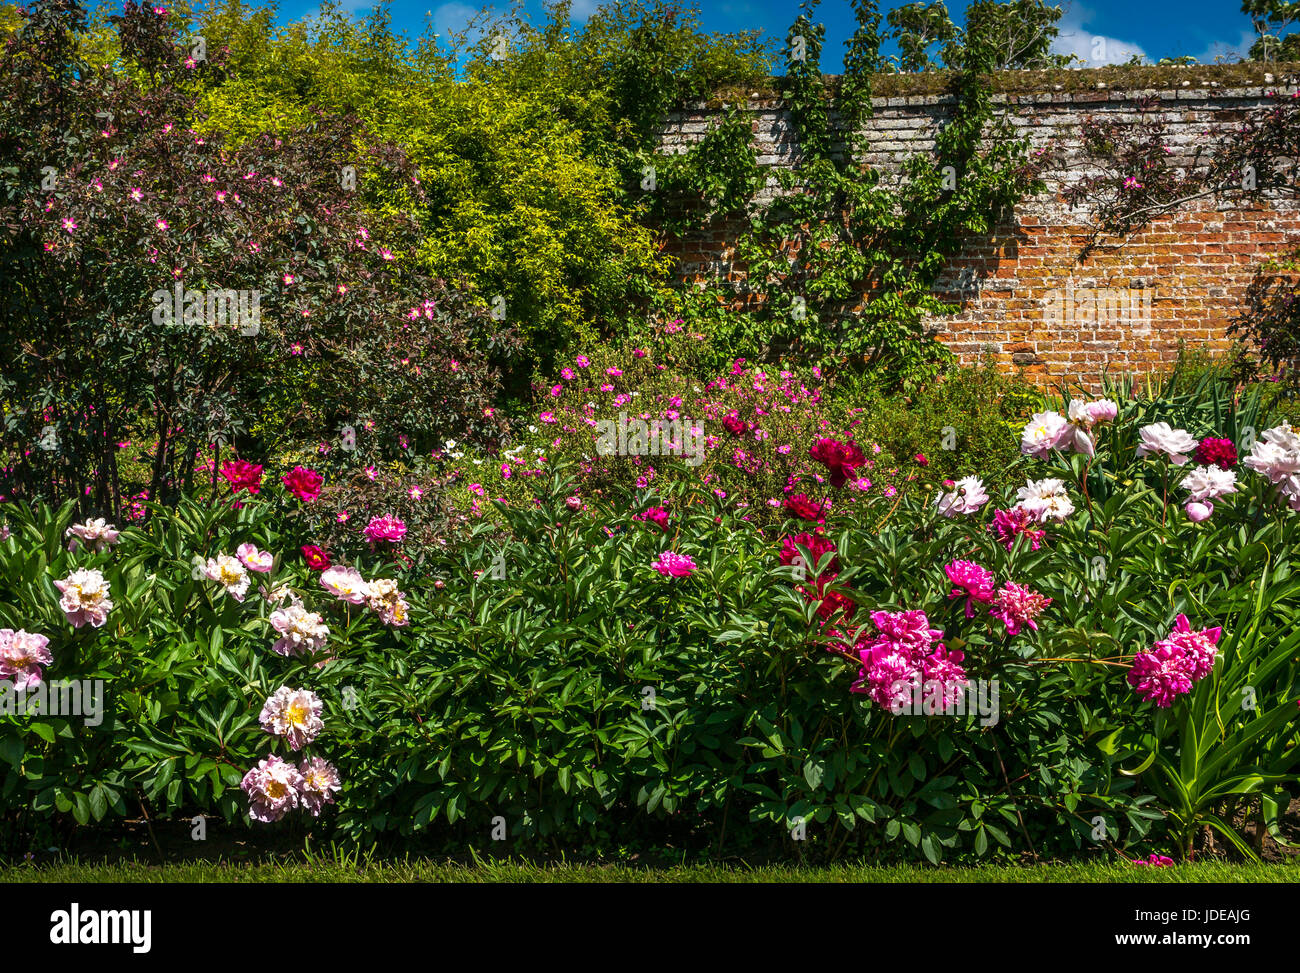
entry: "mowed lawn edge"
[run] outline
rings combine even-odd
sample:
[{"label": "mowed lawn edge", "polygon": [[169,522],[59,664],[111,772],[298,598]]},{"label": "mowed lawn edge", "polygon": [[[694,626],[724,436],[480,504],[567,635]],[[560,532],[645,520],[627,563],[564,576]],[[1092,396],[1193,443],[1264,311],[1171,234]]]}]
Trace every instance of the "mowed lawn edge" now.
[{"label": "mowed lawn edge", "polygon": [[0,884],[40,883],[392,883],[415,882],[466,883],[918,883],[1031,883],[1293,883],[1300,880],[1300,866],[1291,863],[1258,865],[1209,862],[1160,868],[1135,866],[1125,863],[1019,865],[967,867],[880,866],[845,864],[830,866],[760,866],[712,864],[649,867],[621,864],[534,864],[516,861],[484,862],[470,865],[437,860],[414,859],[357,863],[331,860],[253,863],[245,862],[154,864],[144,861],[103,864],[75,861],[38,866],[0,866]]}]

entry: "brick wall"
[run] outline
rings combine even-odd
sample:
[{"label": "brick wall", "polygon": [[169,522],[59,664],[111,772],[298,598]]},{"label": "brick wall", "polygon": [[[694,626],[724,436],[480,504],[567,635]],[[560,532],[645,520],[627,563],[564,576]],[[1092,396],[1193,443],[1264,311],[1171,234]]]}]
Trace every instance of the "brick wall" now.
[{"label": "brick wall", "polygon": [[[1083,251],[1092,229],[1089,212],[1069,209],[1060,195],[1066,180],[1081,178],[1086,170],[1072,169],[1049,180],[1047,192],[1024,201],[991,240],[971,240],[940,279],[936,292],[961,307],[958,314],[932,321],[937,336],[965,362],[976,361],[987,349],[1005,369],[1021,367],[1038,382],[1069,380],[1092,384],[1103,367],[1137,374],[1159,369],[1175,358],[1180,339],[1190,348],[1219,352],[1231,346],[1225,330],[1243,306],[1243,295],[1261,261],[1281,251],[1300,234],[1300,209],[1291,202],[1263,198],[1250,211],[1219,209],[1209,200],[1156,219],[1126,240],[1109,240],[1085,255]],[[1089,116],[1136,121],[1138,100],[1158,96],[1175,152],[1205,143],[1216,130],[1234,124],[1265,103],[1265,87],[1195,87],[1185,84],[1170,89],[1063,91],[994,95],[996,105],[1037,149],[1055,137],[1076,148],[1080,123]],[[875,99],[874,114],[862,136],[866,160],[889,171],[911,152],[932,149],[935,126],[950,111],[948,95],[913,95]],[[743,295],[745,270],[736,264],[732,244],[740,227],[734,219],[669,245],[684,280],[728,279]],[[755,98],[748,101],[761,166],[789,166],[798,151],[789,120],[778,101]],[[663,151],[677,152],[702,138],[715,111],[699,103],[670,116],[663,133]]]}]

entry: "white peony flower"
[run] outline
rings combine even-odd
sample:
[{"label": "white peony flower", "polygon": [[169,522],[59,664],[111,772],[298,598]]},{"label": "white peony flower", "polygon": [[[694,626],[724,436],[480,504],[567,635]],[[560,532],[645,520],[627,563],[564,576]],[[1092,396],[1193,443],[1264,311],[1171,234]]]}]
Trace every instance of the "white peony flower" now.
[{"label": "white peony flower", "polygon": [[967,476],[955,482],[953,491],[945,494],[941,493],[935,500],[940,514],[946,517],[975,513],[989,498],[982,481],[977,476]]},{"label": "white peony flower", "polygon": [[1186,464],[1199,442],[1184,429],[1174,429],[1164,422],[1158,422],[1141,428],[1139,434],[1141,441],[1136,452],[1140,456],[1159,454],[1167,455],[1174,465],[1181,466]]},{"label": "white peony flower", "polygon": [[1050,520],[1064,521],[1076,510],[1068,494],[1063,480],[1055,478],[1046,478],[1038,481],[1027,481],[1026,486],[1017,489],[1018,507],[1022,508],[1038,522]]}]

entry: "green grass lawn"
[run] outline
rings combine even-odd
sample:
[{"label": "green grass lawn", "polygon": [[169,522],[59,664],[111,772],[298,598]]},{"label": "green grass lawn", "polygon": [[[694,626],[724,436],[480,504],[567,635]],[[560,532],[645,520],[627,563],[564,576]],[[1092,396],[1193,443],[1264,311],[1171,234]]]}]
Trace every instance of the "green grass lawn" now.
[{"label": "green grass lawn", "polygon": [[225,863],[200,862],[158,865],[143,861],[103,864],[72,860],[47,865],[0,867],[0,883],[45,882],[91,883],[110,882],[147,883],[186,882],[258,883],[371,882],[539,883],[548,882],[650,883],[771,882],[862,883],[1105,883],[1118,882],[1141,883],[1288,883],[1300,880],[1300,868],[1292,864],[1255,866],[1212,862],[1162,868],[1140,867],[1122,863],[963,867],[881,866],[846,864],[831,866],[759,866],[711,864],[654,868],[615,864],[534,864],[517,861],[462,863],[424,859],[369,861],[343,857],[305,860]]}]

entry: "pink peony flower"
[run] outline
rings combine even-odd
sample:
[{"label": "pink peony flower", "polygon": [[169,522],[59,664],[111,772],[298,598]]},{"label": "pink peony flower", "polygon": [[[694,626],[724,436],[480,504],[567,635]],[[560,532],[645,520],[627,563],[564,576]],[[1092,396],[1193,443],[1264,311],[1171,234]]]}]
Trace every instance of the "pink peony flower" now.
[{"label": "pink peony flower", "polygon": [[323,758],[313,757],[304,760],[298,767],[302,780],[299,791],[300,800],[304,808],[314,816],[318,816],[326,804],[335,802],[333,795],[341,790],[341,782],[337,769]]},{"label": "pink peony flower", "polygon": [[653,523],[661,529],[666,531],[669,517],[668,511],[661,506],[649,507],[641,513],[634,515],[633,519],[649,523]]},{"label": "pink peony flower", "polygon": [[842,487],[853,475],[853,471],[865,463],[865,456],[854,441],[843,442],[829,438],[818,438],[810,449],[809,457],[828,468],[830,484],[837,488]]},{"label": "pink peony flower", "polygon": [[274,561],[273,555],[268,552],[260,551],[253,543],[243,543],[236,549],[236,556],[248,570],[260,573],[267,573],[271,571]]},{"label": "pink peony flower", "polygon": [[943,632],[930,628],[926,613],[917,610],[894,612],[876,611],[871,613],[871,620],[877,631],[857,643],[855,650],[861,664],[858,678],[850,688],[852,692],[867,694],[878,705],[898,716],[920,692],[926,711],[944,711],[950,707],[967,684],[963,667],[963,653],[946,649],[942,642]]},{"label": "pink peony flower", "polygon": [[1008,551],[1012,550],[1018,538],[1023,535],[1029,539],[1032,550],[1037,550],[1047,531],[1033,527],[1034,519],[1033,515],[1021,505],[1008,510],[995,510],[993,521],[987,528]]},{"label": "pink peony flower", "polygon": [[1221,627],[1193,631],[1186,616],[1180,613],[1176,618],[1174,628],[1166,638],[1156,643],[1157,646],[1168,645],[1182,652],[1189,660],[1189,674],[1193,681],[1198,681],[1211,673],[1215,662],[1217,650],[1216,646],[1222,632]]},{"label": "pink peony flower", "polygon": [[403,521],[389,516],[374,517],[363,530],[363,535],[373,544],[379,542],[386,542],[396,544],[400,543],[408,531]]},{"label": "pink peony flower", "polygon": [[1216,659],[1216,646],[1222,631],[1220,627],[1192,631],[1185,614],[1176,617],[1174,628],[1166,638],[1156,641],[1150,651],[1137,653],[1127,678],[1128,682],[1143,699],[1153,701],[1158,707],[1169,708],[1178,696],[1190,693],[1193,684],[1211,673]]},{"label": "pink peony flower", "polygon": [[1147,859],[1133,859],[1132,864],[1138,866],[1145,866],[1166,867],[1173,866],[1175,863],[1172,858],[1152,852]]},{"label": "pink peony flower", "polygon": [[251,582],[248,572],[239,558],[223,554],[207,561],[202,570],[203,575],[210,580],[221,584],[224,590],[237,601],[242,602]]},{"label": "pink peony flower", "polygon": [[259,722],[267,733],[283,738],[294,751],[298,750],[310,743],[319,735],[324,726],[320,715],[323,709],[323,702],[311,691],[302,689],[294,690],[282,685],[273,695],[267,698],[259,716]]},{"label": "pink peony flower", "polygon": [[656,561],[652,562],[651,566],[662,575],[668,577],[683,577],[688,576],[696,570],[696,565],[691,556],[679,554],[671,551],[663,551]]},{"label": "pink peony flower", "polygon": [[940,493],[936,498],[936,505],[940,514],[946,517],[976,513],[989,499],[981,479],[974,476],[967,476],[955,482],[953,491],[946,494]]},{"label": "pink peony flower", "polygon": [[52,654],[48,648],[48,638],[43,635],[5,628],[0,630],[0,679],[12,681],[14,688],[20,690],[40,684],[43,676],[43,667],[52,663]]},{"label": "pink peony flower", "polygon": [[353,604],[363,604],[371,594],[370,586],[355,568],[340,565],[327,568],[320,576],[320,584],[327,590],[341,600]]},{"label": "pink peony flower", "polygon": [[1175,649],[1167,647],[1137,654],[1126,680],[1143,699],[1152,701],[1161,708],[1169,708],[1177,697],[1190,692],[1192,684],[1185,657]]},{"label": "pink peony flower", "polygon": [[75,524],[67,528],[65,536],[71,535],[72,539],[68,542],[68,550],[74,553],[77,549],[82,542],[94,552],[99,552],[118,543],[119,532],[102,518],[92,518],[81,524]]},{"label": "pink peony flower", "polygon": [[316,472],[308,470],[300,466],[296,467],[280,479],[292,495],[301,501],[308,502],[315,500],[320,494],[323,483],[323,476]]},{"label": "pink peony flower", "polygon": [[316,652],[324,646],[329,634],[329,629],[320,614],[308,611],[300,604],[290,604],[271,613],[268,620],[273,629],[281,636],[272,647],[273,651],[285,657]]},{"label": "pink peony flower", "polygon": [[1235,466],[1238,460],[1237,451],[1232,441],[1228,439],[1207,437],[1200,442],[1197,448],[1195,456],[1198,463],[1208,466],[1213,465],[1225,470]]},{"label": "pink peony flower", "polygon": [[94,628],[102,627],[113,607],[109,586],[100,571],[91,569],[78,569],[64,579],[53,583],[61,593],[60,606],[75,629],[89,623]]},{"label": "pink peony flower", "polygon": [[231,486],[234,493],[238,493],[242,489],[246,490],[251,494],[256,494],[260,491],[263,467],[243,460],[234,460],[221,464],[220,475],[227,480]]},{"label": "pink peony flower", "polygon": [[975,617],[975,604],[990,604],[994,599],[996,582],[993,574],[978,563],[964,560],[954,560],[943,568],[947,577],[954,587],[949,596],[950,600],[962,597],[966,598],[965,613],[967,620]]},{"label": "pink peony flower", "polygon": [[1023,454],[1037,458],[1044,459],[1048,457],[1052,449],[1062,448],[1064,441],[1073,437],[1073,429],[1065,417],[1054,411],[1047,411],[1033,414],[1021,433],[1021,449]]},{"label": "pink peony flower", "polygon": [[1008,581],[996,594],[989,614],[1005,623],[1008,635],[1017,636],[1025,626],[1036,631],[1038,627],[1036,621],[1052,600],[1027,587]]},{"label": "pink peony flower", "polygon": [[293,764],[273,755],[262,760],[257,766],[246,773],[241,782],[241,787],[250,801],[249,816],[255,820],[268,823],[280,820],[286,813],[298,807],[303,780],[302,774]]},{"label": "pink peony flower", "polygon": [[303,545],[301,549],[303,555],[309,567],[315,570],[323,570],[331,566],[331,562],[328,553],[321,548],[315,545]]}]

